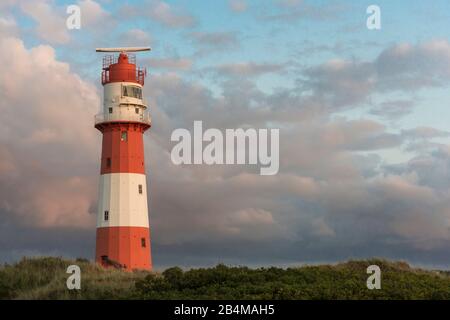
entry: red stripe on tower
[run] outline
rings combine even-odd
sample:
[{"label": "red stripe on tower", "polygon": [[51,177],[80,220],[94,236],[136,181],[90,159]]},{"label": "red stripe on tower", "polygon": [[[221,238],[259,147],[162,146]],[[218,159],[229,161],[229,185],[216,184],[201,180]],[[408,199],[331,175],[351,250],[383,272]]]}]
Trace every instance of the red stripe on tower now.
[{"label": "red stripe on tower", "polygon": [[142,96],[145,74],[145,70],[136,68],[135,58],[126,51],[142,51],[134,49],[100,49],[96,51],[120,52],[119,56],[110,55],[104,56],[103,63],[102,83],[104,87],[104,103],[103,112],[96,116],[95,127],[103,134],[97,222],[96,243],[96,262],[106,267],[112,266],[125,269],[129,271],[138,269],[151,270],[152,266],[147,197],[147,187],[145,171],[143,133],[151,127],[151,120]]}]

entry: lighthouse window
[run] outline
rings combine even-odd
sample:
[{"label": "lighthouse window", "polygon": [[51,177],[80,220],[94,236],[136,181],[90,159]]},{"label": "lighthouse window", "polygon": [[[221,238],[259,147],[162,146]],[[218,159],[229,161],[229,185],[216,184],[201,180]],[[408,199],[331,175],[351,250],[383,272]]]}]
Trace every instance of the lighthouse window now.
[{"label": "lighthouse window", "polygon": [[146,239],[145,238],[141,238],[141,245],[144,249],[146,246]]},{"label": "lighthouse window", "polygon": [[109,212],[110,211],[106,210],[104,212],[104,220],[107,221],[109,220]]},{"label": "lighthouse window", "polygon": [[127,139],[127,131],[122,131],[121,134],[121,141],[125,141],[126,143]]},{"label": "lighthouse window", "polygon": [[134,97],[138,99],[142,99],[142,89],[138,87],[132,87],[133,94],[133,98]]},{"label": "lighthouse window", "polygon": [[112,114],[113,113],[113,109],[111,106],[109,109],[109,113]]},{"label": "lighthouse window", "polygon": [[106,163],[107,167],[111,167],[111,158],[107,158],[106,161]]},{"label": "lighthouse window", "polygon": [[142,90],[140,87],[134,86],[123,86],[122,93],[123,96],[126,97],[131,97],[139,99],[142,99]]},{"label": "lighthouse window", "polygon": [[135,113],[138,114],[139,114],[139,108],[135,108]]},{"label": "lighthouse window", "polygon": [[144,193],[143,192],[143,187],[140,183],[138,186],[139,195],[140,194]]}]

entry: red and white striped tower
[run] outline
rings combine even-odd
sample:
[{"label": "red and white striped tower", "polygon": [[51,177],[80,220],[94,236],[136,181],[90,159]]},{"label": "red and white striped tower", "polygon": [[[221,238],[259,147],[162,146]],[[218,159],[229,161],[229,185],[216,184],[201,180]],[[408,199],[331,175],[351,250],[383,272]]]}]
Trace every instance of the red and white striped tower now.
[{"label": "red and white striped tower", "polygon": [[97,52],[120,52],[119,56],[106,55],[103,60],[102,83],[104,87],[104,102],[103,111],[96,116],[95,127],[103,134],[99,191],[96,242],[96,262],[106,267],[111,266],[122,268],[129,271],[137,269],[151,270],[152,266],[150,243],[150,235],[147,198],[147,188],[144,161],[143,133],[151,127],[151,120],[142,93],[146,71],[136,67],[135,56],[128,52],[149,51],[151,48],[111,48],[109,49],[97,49]]}]

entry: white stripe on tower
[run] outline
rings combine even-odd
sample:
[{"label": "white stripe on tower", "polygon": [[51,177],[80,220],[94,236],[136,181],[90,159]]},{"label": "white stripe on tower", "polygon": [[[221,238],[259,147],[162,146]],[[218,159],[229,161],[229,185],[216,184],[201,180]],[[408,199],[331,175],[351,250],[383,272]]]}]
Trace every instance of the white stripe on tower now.
[{"label": "white stripe on tower", "polygon": [[[99,188],[100,192],[99,197],[99,205],[98,209],[99,213],[97,219],[97,228],[112,227],[149,227],[147,199],[146,175],[142,174],[128,173],[113,173],[111,174],[105,174],[101,175]],[[105,210],[109,216],[105,219]]]}]

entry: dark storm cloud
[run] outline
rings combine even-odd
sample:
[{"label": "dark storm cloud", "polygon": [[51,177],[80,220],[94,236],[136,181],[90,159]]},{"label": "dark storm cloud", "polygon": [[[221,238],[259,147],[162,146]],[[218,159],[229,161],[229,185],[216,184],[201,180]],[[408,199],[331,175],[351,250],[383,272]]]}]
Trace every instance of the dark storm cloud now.
[{"label": "dark storm cloud", "polygon": [[66,227],[54,228],[40,228],[23,226],[15,217],[11,217],[4,211],[0,211],[0,215],[2,219],[0,223],[0,262],[13,262],[18,260],[25,256],[61,256],[73,258],[82,257],[86,257],[90,258],[94,255],[95,241],[95,234],[92,230]]}]

